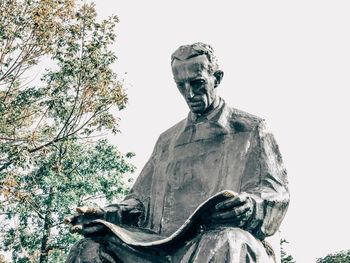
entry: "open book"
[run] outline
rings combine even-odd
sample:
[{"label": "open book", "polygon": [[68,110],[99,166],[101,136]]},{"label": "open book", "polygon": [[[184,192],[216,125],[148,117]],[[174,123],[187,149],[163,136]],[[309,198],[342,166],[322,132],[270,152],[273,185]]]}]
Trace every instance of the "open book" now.
[{"label": "open book", "polygon": [[149,230],[135,227],[125,226],[121,226],[102,220],[98,219],[91,222],[94,224],[103,224],[108,228],[121,240],[128,245],[138,247],[150,247],[171,246],[179,241],[184,239],[193,233],[193,229],[198,229],[198,226],[205,225],[205,218],[206,212],[218,203],[232,197],[237,196],[237,193],[229,190],[224,190],[219,192],[202,203],[197,208],[179,228],[171,235],[167,237],[163,236],[153,233]]}]

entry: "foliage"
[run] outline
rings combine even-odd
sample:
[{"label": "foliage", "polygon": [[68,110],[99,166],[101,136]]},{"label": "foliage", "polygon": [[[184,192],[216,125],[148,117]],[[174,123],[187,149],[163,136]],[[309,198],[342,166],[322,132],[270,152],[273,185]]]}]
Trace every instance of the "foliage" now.
[{"label": "foliage", "polygon": [[[1,1],[2,16],[0,52],[1,63],[0,78],[1,85],[0,96],[0,134],[1,141],[0,156],[0,172],[15,167],[29,168],[32,158],[55,143],[73,136],[84,137],[89,136],[96,130],[108,129],[115,133],[118,131],[117,120],[110,112],[112,105],[122,109],[128,101],[121,84],[109,66],[116,60],[115,54],[108,49],[115,39],[114,28],[118,18],[112,17],[99,23],[96,22],[96,15],[93,5],[83,5],[70,20],[62,20],[61,13],[54,9],[47,8],[41,3],[63,3],[57,0],[41,0],[11,1]],[[31,87],[25,84],[20,77],[28,67],[38,63],[38,59],[48,52],[58,69],[47,71],[41,80],[46,84],[41,87]],[[36,30],[36,20],[32,21],[32,16],[23,17],[24,21],[13,21],[12,8],[20,10],[14,13],[28,13],[28,10],[44,12],[43,22],[39,23],[45,32],[50,31],[52,26],[51,22],[46,25],[46,20],[58,20],[61,24],[55,26],[59,32],[59,38],[50,34],[42,36]],[[22,35],[38,35],[39,40],[35,41],[24,39]],[[12,21],[16,29],[10,32],[5,30]],[[15,23],[26,24],[34,24],[30,27],[21,27]],[[18,3],[13,8],[10,3]],[[39,51],[32,55],[33,49]],[[71,5],[67,4],[68,10]],[[62,17],[67,13],[63,12]]]},{"label": "foliage", "polygon": [[288,244],[289,243],[286,239],[282,239],[280,240],[281,254],[281,263],[294,263],[296,262],[292,256],[287,253],[284,249],[284,244]]},{"label": "foliage", "polygon": [[0,22],[0,35],[1,39],[0,46],[0,84],[8,86],[7,92],[2,94],[4,100],[9,95],[11,90],[19,84],[18,79],[25,71],[33,65],[38,63],[40,57],[51,52],[55,46],[57,39],[64,37],[65,31],[65,25],[64,21],[74,15],[74,0],[68,0],[57,1],[45,0],[39,1],[37,0],[0,0],[0,11],[1,15]]},{"label": "foliage", "polygon": [[319,263],[346,263],[350,262],[350,250],[346,250],[348,251],[342,251],[335,253],[330,254],[323,258],[318,258],[316,262]]},{"label": "foliage", "polygon": [[[121,195],[126,191],[121,179],[121,175],[133,171],[133,166],[127,163],[127,158],[105,140],[96,141],[95,137],[105,134],[118,132],[118,119],[113,112],[124,108],[127,102],[127,97],[120,81],[111,69],[111,65],[116,61],[116,55],[109,49],[115,40],[115,26],[118,20],[115,15],[98,23],[93,4],[76,5],[74,0],[0,0],[0,192],[0,219],[7,223],[1,225],[1,233],[5,233],[5,238],[1,239],[3,249],[11,251],[14,262],[62,262],[64,254],[77,237],[68,233],[61,223],[64,216],[71,213],[73,207],[93,200],[97,197],[110,200]],[[41,62],[51,66],[42,76],[41,81],[34,85],[28,80],[30,75],[37,74],[37,65]]]},{"label": "foliage", "polygon": [[[68,229],[62,224],[64,217],[70,214],[77,205],[90,205],[94,200],[104,197],[110,201],[126,192],[121,176],[125,173],[133,170],[133,167],[128,164],[122,154],[105,140],[101,140],[97,143],[81,144],[74,140],[59,144],[57,151],[51,151],[48,157],[36,160],[36,168],[20,177],[19,181],[13,184],[14,191],[21,193],[22,203],[12,199],[7,200],[6,213],[7,219],[13,219],[17,223],[13,226],[3,226],[1,231],[6,233],[3,244],[5,249],[14,251],[14,261],[19,262],[37,261],[39,253],[33,255],[33,251],[40,252],[43,239],[34,234],[46,232],[48,241],[44,250],[50,253],[50,257],[62,258],[62,254],[66,253],[72,243],[77,240],[78,236],[69,234]],[[50,262],[60,262],[56,259]]]}]

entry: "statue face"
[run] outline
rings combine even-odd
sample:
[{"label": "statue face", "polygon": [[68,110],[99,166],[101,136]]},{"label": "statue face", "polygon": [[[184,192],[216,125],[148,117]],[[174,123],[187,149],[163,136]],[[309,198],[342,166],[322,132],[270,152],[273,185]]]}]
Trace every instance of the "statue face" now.
[{"label": "statue face", "polygon": [[216,79],[214,73],[210,73],[209,67],[209,63],[210,63],[205,55],[201,55],[189,59],[184,61],[182,61],[175,59],[172,64],[172,70],[175,81],[180,92],[185,99],[191,111],[196,114],[200,114],[204,113],[213,102],[216,97]]}]

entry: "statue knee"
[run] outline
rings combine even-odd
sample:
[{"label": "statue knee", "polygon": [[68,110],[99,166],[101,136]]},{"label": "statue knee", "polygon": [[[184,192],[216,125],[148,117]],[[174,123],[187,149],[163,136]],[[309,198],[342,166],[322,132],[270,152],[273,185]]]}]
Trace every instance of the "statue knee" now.
[{"label": "statue knee", "polygon": [[205,250],[211,250],[215,256],[219,258],[223,255],[227,255],[230,254],[232,258],[243,258],[245,262],[275,262],[275,257],[274,253],[267,253],[266,249],[262,242],[256,238],[249,232],[240,228],[232,227],[227,227],[209,231],[203,235],[201,242],[206,247]]},{"label": "statue knee", "polygon": [[84,238],[76,243],[71,249],[67,259],[66,263],[85,262],[102,262],[100,259],[99,255],[100,255],[101,244],[94,240],[90,238]]},{"label": "statue knee", "polygon": [[65,263],[87,262],[100,263],[104,262],[105,263],[115,263],[120,262],[116,258],[115,252],[114,254],[107,248],[106,243],[104,238],[99,239],[93,238],[84,238],[76,243],[71,249],[71,250]]}]

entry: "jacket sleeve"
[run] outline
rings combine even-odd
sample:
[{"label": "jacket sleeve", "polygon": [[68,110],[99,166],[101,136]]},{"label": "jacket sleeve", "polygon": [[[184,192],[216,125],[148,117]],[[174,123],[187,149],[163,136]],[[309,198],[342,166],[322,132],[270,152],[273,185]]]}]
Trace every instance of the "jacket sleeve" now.
[{"label": "jacket sleeve", "polygon": [[255,205],[251,219],[245,224],[244,228],[258,238],[262,240],[266,237],[274,234],[278,229],[284,217],[288,207],[289,201],[289,192],[288,188],[287,175],[278,146],[272,134],[267,129],[264,121],[261,121],[257,126],[252,135],[251,139],[248,159],[246,163],[245,170],[241,183],[241,192],[247,192]]},{"label": "jacket sleeve", "polygon": [[124,224],[143,227],[148,219],[150,199],[150,196],[153,178],[155,164],[156,162],[160,138],[158,140],[150,158],[142,170],[140,174],[137,178],[135,182],[128,195],[124,199],[123,201],[108,206],[104,209],[107,211],[107,221],[117,224]]}]

